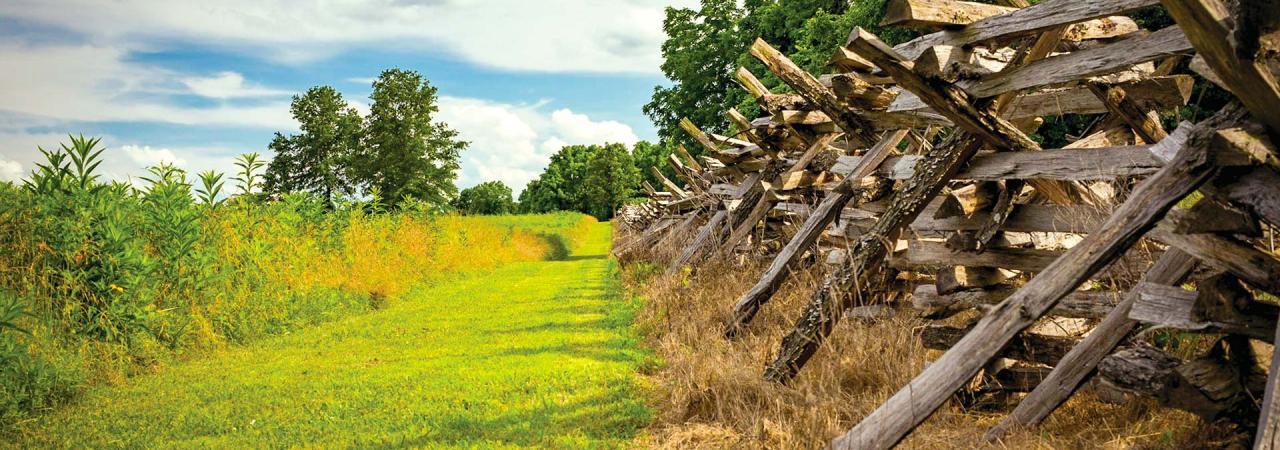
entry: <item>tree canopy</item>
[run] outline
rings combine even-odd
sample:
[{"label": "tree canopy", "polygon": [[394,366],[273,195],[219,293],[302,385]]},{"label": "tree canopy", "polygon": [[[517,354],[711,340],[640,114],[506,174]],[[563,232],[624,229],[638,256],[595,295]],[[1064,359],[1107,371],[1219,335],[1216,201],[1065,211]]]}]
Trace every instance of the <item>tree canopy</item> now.
[{"label": "tree canopy", "polygon": [[640,177],[631,154],[626,147],[620,144],[607,144],[594,152],[588,162],[588,172],[584,187],[586,199],[590,209],[589,213],[599,218],[609,218],[636,193]]},{"label": "tree canopy", "polygon": [[500,181],[487,181],[461,191],[453,203],[454,207],[465,214],[478,215],[488,215],[515,213],[516,205],[513,199],[512,189]]},{"label": "tree canopy", "polygon": [[673,179],[677,176],[673,169],[665,161],[667,157],[675,152],[675,146],[643,141],[639,141],[633,147],[631,155],[635,166],[641,175],[635,186],[638,191],[642,182],[648,182],[652,186],[661,186],[660,181],[650,172],[649,167],[655,167],[667,177]]},{"label": "tree canopy", "polygon": [[530,181],[520,196],[520,211],[534,213],[557,211],[577,211],[593,215],[603,220],[611,218],[614,211],[638,191],[640,179],[639,173],[630,151],[623,144],[605,144],[601,145],[571,145],[563,147],[551,157],[550,163],[538,179]]},{"label": "tree canopy", "polygon": [[366,123],[362,152],[356,167],[361,179],[371,188],[376,190],[389,206],[394,206],[407,196],[436,205],[447,204],[457,193],[456,181],[460,155],[468,143],[457,139],[458,133],[446,124],[431,120],[437,111],[437,90],[417,72],[399,69],[390,69],[383,72],[373,83],[372,104]]},{"label": "tree canopy", "polygon": [[270,192],[308,192],[322,196],[327,202],[332,202],[335,196],[355,194],[357,188],[351,169],[351,157],[359,147],[362,120],[358,112],[347,104],[340,93],[330,86],[318,86],[292,98],[291,113],[300,125],[301,133],[287,137],[278,132],[268,147],[276,153],[266,170],[264,189]]},{"label": "tree canopy", "polygon": [[289,136],[277,132],[269,147],[276,153],[265,175],[265,190],[276,193],[300,191],[318,194],[331,201],[338,195],[376,194],[386,206],[394,207],[406,198],[413,198],[433,206],[446,206],[457,194],[456,181],[460,155],[469,143],[458,139],[458,133],[446,124],[432,120],[437,111],[437,89],[417,72],[403,69],[388,69],[373,82],[370,114],[363,119],[331,86],[317,86],[292,99],[291,112],[300,125],[301,133]]}]

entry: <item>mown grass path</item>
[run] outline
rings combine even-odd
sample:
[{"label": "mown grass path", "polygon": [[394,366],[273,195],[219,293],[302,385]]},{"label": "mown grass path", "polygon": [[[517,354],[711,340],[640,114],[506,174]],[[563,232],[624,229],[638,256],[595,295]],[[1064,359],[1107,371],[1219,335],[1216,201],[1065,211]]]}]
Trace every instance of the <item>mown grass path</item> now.
[{"label": "mown grass path", "polygon": [[172,367],[130,380],[126,386],[94,388],[77,404],[28,424],[22,447],[348,447],[371,448],[426,447],[546,447],[589,448],[626,446],[650,417],[635,371],[647,360],[630,333],[630,306],[618,297],[607,257],[610,230],[607,223],[595,226],[585,247],[566,260],[514,264],[419,290],[383,309]]}]

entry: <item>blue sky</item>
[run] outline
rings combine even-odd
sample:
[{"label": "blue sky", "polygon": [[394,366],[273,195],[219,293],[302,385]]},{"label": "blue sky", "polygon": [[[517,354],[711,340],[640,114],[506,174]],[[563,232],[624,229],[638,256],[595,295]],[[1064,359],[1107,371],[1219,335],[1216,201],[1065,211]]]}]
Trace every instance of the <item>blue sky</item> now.
[{"label": "blue sky", "polygon": [[463,156],[460,186],[498,179],[518,190],[541,171],[551,153],[563,145],[655,139],[654,129],[641,110],[656,85],[666,83],[659,71],[662,15],[665,6],[691,7],[696,1],[594,0],[526,1],[419,0],[323,1],[226,0],[218,2],[54,0],[5,0],[0,7],[0,139],[0,180],[25,177],[39,156],[36,146],[54,147],[70,132],[102,137],[109,156],[102,169],[110,179],[127,179],[164,160],[193,171],[209,169],[229,171],[236,153],[264,152],[273,132],[294,132],[296,125],[288,114],[289,97],[314,85],[334,85],[355,108],[366,111],[371,81],[382,69],[396,67],[420,71],[440,90],[439,116],[473,144]]}]

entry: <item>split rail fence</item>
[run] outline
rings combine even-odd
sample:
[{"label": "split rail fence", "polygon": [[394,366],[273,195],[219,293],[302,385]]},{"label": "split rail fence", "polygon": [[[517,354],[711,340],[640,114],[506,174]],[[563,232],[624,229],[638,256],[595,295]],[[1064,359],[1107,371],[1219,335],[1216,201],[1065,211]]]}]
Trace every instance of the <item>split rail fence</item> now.
[{"label": "split rail fence", "polygon": [[[730,308],[724,334],[730,339],[746,330],[793,270],[805,264],[828,263],[828,270],[762,376],[783,384],[796,377],[844,316],[875,320],[908,304],[927,319],[940,320],[973,309],[981,311],[965,327],[930,325],[920,333],[923,346],[946,351],[900,391],[832,444],[833,448],[881,449],[894,446],[949,399],[1027,393],[1003,421],[986,434],[993,441],[1012,428],[1035,426],[1084,385],[1103,393],[1150,396],[1209,420],[1229,420],[1256,431],[1256,448],[1278,448],[1280,429],[1276,388],[1277,354],[1269,371],[1260,369],[1249,340],[1276,341],[1280,267],[1272,242],[1274,226],[1280,225],[1280,137],[1279,32],[1259,37],[1233,31],[1227,6],[1218,0],[1047,0],[1032,6],[1018,0],[992,5],[950,0],[890,0],[884,24],[936,30],[892,48],[864,29],[855,29],[829,63],[831,74],[810,75],[761,39],[749,51],[790,88],[790,93],[771,93],[751,72],[740,68],[735,76],[767,115],[752,120],[733,109],[725,112],[736,130],[718,136],[686,120],[680,125],[702,147],[698,158],[682,147],[666,161],[678,176],[673,180],[651,167],[661,186],[644,185],[650,202],[619,212],[626,232],[613,251],[624,262],[663,245],[681,245],[681,252],[666,264],[670,274],[730,255],[771,260],[759,279]],[[1205,119],[1165,129],[1159,116],[1190,102],[1195,76],[1177,71],[1184,67],[1235,95],[1230,104]],[[1181,329],[1219,336],[1212,350],[1186,361],[1131,338],[1141,329]],[[1095,115],[1088,132],[1061,148],[1043,148],[1029,137],[1050,115]],[[1177,24],[1158,30],[1143,30],[1127,14],[1147,7],[1163,7]]]}]

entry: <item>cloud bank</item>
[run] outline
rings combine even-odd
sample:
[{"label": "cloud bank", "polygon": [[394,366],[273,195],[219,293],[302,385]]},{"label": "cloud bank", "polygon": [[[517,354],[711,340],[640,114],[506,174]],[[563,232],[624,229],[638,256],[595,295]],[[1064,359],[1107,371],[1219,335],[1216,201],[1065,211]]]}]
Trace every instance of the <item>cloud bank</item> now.
[{"label": "cloud bank", "polygon": [[[0,2],[0,17],[60,31],[0,35],[0,60],[8,70],[0,70],[0,181],[25,177],[39,157],[36,146],[52,147],[67,140],[64,132],[91,129],[93,124],[116,124],[102,140],[109,149],[103,169],[112,180],[142,174],[147,166],[167,161],[193,172],[211,169],[230,172],[233,155],[249,151],[265,152],[269,137],[249,147],[243,137],[193,145],[168,145],[162,137],[133,135],[129,127],[138,124],[164,124],[172,128],[268,137],[271,131],[295,132],[297,125],[289,115],[289,97],[296,92],[246,78],[242,73],[193,63],[179,71],[134,59],[137,52],[195,44],[216,47],[272,65],[319,61],[344,51],[372,48],[442,53],[479,66],[507,71],[530,72],[657,73],[664,2],[576,0],[544,1],[504,0],[335,0],[322,2],[253,0],[209,2],[60,0],[12,0]],[[634,130],[622,122],[598,119],[545,99],[523,104],[444,95],[437,118],[448,123],[472,144],[463,156],[459,184],[464,187],[490,180],[501,180],[518,192],[541,172],[552,154],[565,145],[615,142],[630,145],[639,140]],[[367,85],[370,80],[343,76],[327,82],[340,87],[343,82]],[[363,99],[348,95],[354,107],[367,114]],[[676,6],[694,6],[697,0],[679,0]]]},{"label": "cloud bank", "polygon": [[494,102],[471,98],[441,97],[440,113],[437,117],[459,131],[461,138],[471,142],[469,150],[463,154],[459,185],[465,187],[491,180],[502,181],[518,193],[531,180],[537,178],[549,161],[551,155],[565,145],[586,144],[621,143],[629,147],[639,140],[634,131],[628,126],[619,122],[605,120],[597,121],[566,108],[556,109],[548,114],[541,111],[541,105],[523,105]]},{"label": "cloud bank", "polygon": [[695,7],[697,0],[657,1],[633,0],[608,1],[592,0],[531,1],[527,0],[336,0],[320,2],[297,0],[224,0],[216,2],[182,2],[163,0],[128,0],[105,2],[94,0],[11,0],[0,3],[0,15],[62,28],[93,37],[98,42],[122,42],[158,39],[211,42],[257,50],[277,60],[308,61],[323,58],[338,50],[364,46],[393,47],[411,50],[443,50],[476,64],[508,70],[551,72],[619,72],[656,73],[660,63],[661,27],[665,5]]}]

